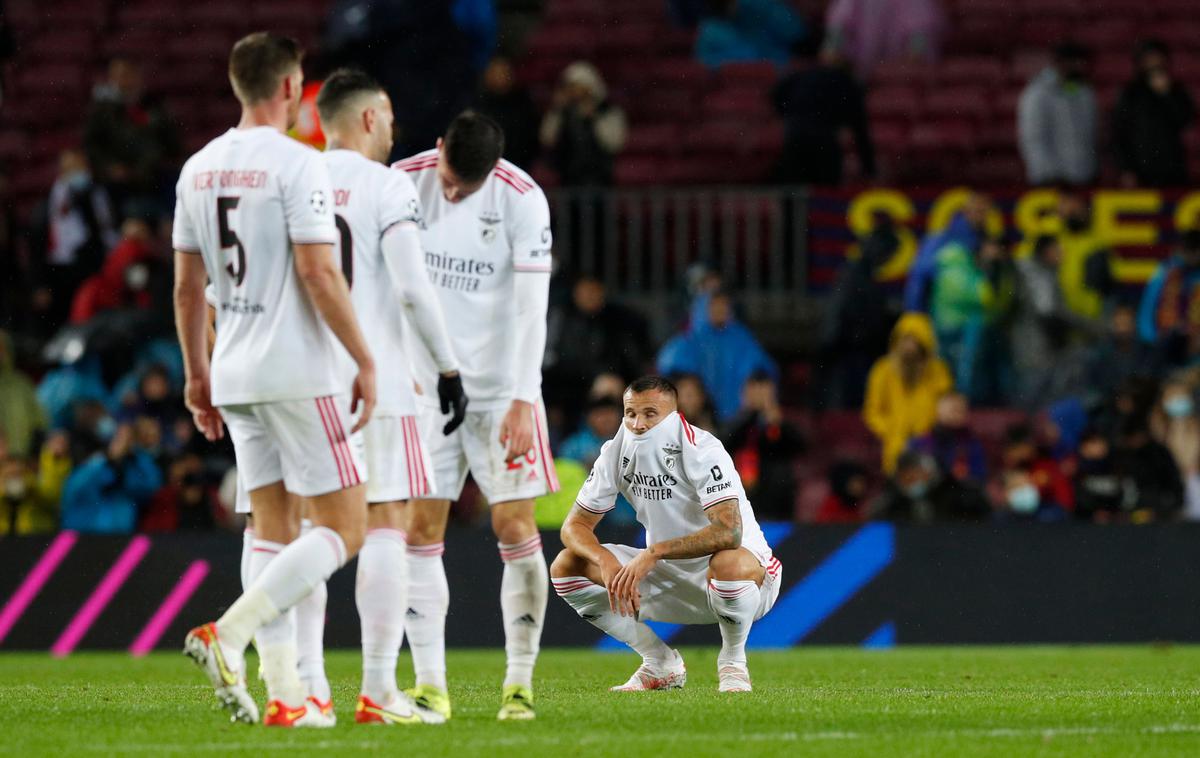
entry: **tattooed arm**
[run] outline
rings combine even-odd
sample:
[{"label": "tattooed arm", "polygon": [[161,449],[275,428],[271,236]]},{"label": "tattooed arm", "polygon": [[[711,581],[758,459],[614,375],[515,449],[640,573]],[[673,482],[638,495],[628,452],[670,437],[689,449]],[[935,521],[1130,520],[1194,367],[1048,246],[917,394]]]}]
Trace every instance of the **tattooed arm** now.
[{"label": "tattooed arm", "polygon": [[738,499],[732,498],[716,504],[705,510],[711,524],[692,534],[654,544],[646,549],[658,559],[681,559],[701,557],[711,555],[721,550],[740,548],[742,536],[742,527]]},{"label": "tattooed arm", "polygon": [[640,583],[660,559],[677,559],[705,557],[722,550],[736,549],[741,546],[742,530],[738,498],[731,498],[717,503],[705,510],[711,524],[690,535],[653,544],[640,553],[622,568],[608,585],[611,598],[615,600],[615,610],[623,615],[636,616],[640,609],[640,594],[638,588]]}]

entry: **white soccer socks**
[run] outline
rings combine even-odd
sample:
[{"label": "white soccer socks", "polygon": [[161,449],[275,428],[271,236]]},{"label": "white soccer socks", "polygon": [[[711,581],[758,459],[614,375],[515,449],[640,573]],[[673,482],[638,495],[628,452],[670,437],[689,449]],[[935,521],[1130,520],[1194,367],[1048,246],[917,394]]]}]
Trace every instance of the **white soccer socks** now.
[{"label": "white soccer socks", "polygon": [[431,545],[411,545],[407,546],[408,580],[408,599],[404,623],[412,655],[417,686],[427,685],[446,691],[445,637],[445,621],[449,603],[449,590],[443,563],[444,543],[439,542]]},{"label": "white soccer socks", "polygon": [[[331,696],[331,691],[325,671],[323,652],[323,638],[326,619],[327,587],[326,582],[320,582],[314,587],[313,591],[295,606],[296,639],[298,658],[298,672],[308,694],[322,703],[329,703]],[[310,532],[314,524],[305,518],[302,522],[301,537]]]},{"label": "white soccer socks", "polygon": [[607,590],[584,576],[560,577],[552,580],[556,593],[561,597],[584,619],[612,637],[628,645],[641,655],[645,663],[658,666],[665,665],[675,660],[675,654],[648,625],[629,616],[622,616],[611,611]]},{"label": "white soccer socks", "polygon": [[404,532],[389,528],[369,529],[358,557],[356,584],[356,601],[361,623],[363,666],[362,693],[376,702],[387,702],[397,691],[395,672],[398,653],[403,640],[405,615],[407,610],[408,576]]},{"label": "white soccer socks", "polygon": [[254,532],[252,528],[248,526],[243,530],[243,544],[240,567],[240,573],[241,585],[243,592],[248,589],[251,583],[250,570],[250,562],[253,554]]},{"label": "white soccer socks", "polygon": [[504,685],[532,686],[532,675],[539,649],[548,595],[548,571],[539,534],[512,545],[497,543],[504,565],[500,597],[506,640],[507,667]]},{"label": "white soccer socks", "polygon": [[[216,623],[222,647],[234,668],[240,668],[245,647],[258,629],[275,620],[284,611],[293,607],[346,562],[346,546],[336,531],[325,527],[317,527],[285,547],[270,559],[250,587],[226,612]],[[294,652],[290,667],[298,683]],[[298,700],[283,700],[289,703],[304,701],[303,693]],[[295,645],[293,630],[290,644]],[[264,654],[264,670],[268,662]]]},{"label": "white soccer socks", "polygon": [[717,618],[722,638],[722,646],[718,659],[718,669],[729,664],[746,668],[745,643],[760,604],[759,586],[752,580],[727,581],[710,579],[707,588],[709,606]]},{"label": "white soccer socks", "polygon": [[[281,700],[286,703],[299,704],[304,698],[302,685],[297,674],[297,654],[294,610],[288,610],[258,628],[254,634],[256,645],[262,664],[263,676],[267,686],[269,700]],[[246,577],[252,585],[286,546],[282,544],[261,539],[253,539]]]}]

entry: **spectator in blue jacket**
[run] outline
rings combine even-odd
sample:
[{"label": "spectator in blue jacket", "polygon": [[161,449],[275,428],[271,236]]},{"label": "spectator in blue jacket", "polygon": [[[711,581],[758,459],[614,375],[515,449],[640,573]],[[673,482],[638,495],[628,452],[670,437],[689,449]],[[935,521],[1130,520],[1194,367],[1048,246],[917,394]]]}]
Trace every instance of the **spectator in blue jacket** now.
[{"label": "spectator in blue jacket", "polygon": [[1168,363],[1178,365],[1185,363],[1188,356],[1200,352],[1200,229],[1192,229],[1183,234],[1180,250],[1160,265],[1143,291],[1138,320],[1138,331],[1142,341],[1160,346]]},{"label": "spectator in blue jacket", "polygon": [[163,484],[162,474],[151,456],[134,447],[133,431],[127,424],[118,427],[106,451],[94,454],[75,469],[65,483],[62,498],[62,528],[96,534],[128,534],[133,532],[137,522],[139,507],[148,501]]},{"label": "spectator in blue jacket", "polygon": [[708,14],[700,20],[696,42],[696,56],[705,66],[716,68],[726,63],[768,61],[782,67],[788,64],[793,49],[806,35],[807,29],[801,16],[786,3],[779,0],[710,0]]},{"label": "spectator in blue jacket", "polygon": [[946,228],[938,232],[930,232],[920,244],[905,283],[903,306],[906,312],[913,311],[928,312],[933,280],[937,271],[938,253],[949,244],[958,244],[969,251],[978,249],[986,233],[986,220],[992,208],[989,198],[981,194],[972,194],[966,201],[960,211],[954,214]]},{"label": "spectator in blue jacket", "polygon": [[778,367],[747,327],[735,319],[731,297],[725,291],[697,297],[689,329],[668,341],[658,355],[657,368],[662,375],[685,373],[699,375],[713,403],[719,423],[729,422],[740,409],[743,388],[747,380],[757,372],[765,372],[776,383],[779,378]]}]

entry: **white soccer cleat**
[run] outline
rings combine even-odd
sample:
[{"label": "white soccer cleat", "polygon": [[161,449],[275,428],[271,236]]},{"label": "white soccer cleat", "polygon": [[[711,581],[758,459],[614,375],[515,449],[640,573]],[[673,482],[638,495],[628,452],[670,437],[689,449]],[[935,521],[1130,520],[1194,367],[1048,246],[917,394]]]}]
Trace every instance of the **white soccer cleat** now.
[{"label": "white soccer cleat", "polygon": [[644,661],[625,684],[609,688],[614,692],[629,692],[683,688],[686,682],[686,668],[682,658],[678,651],[672,651],[674,659],[664,664],[654,664]]},{"label": "white soccer cleat", "polygon": [[191,630],[185,639],[184,654],[193,660],[206,674],[220,703],[231,715],[231,721],[252,724],[259,722],[259,712],[256,704],[248,692],[242,670],[235,664],[231,664],[219,641],[215,624],[209,623]]},{"label": "white soccer cleat", "polygon": [[736,664],[727,664],[720,667],[718,671],[719,679],[719,692],[751,692],[752,688],[750,677],[747,666]]}]

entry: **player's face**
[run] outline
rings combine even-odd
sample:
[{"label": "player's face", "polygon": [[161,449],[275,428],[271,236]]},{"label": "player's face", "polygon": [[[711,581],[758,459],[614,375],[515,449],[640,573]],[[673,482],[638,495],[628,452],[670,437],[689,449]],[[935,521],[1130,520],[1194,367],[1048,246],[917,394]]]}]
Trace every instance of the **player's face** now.
[{"label": "player's face", "polygon": [[440,137],[438,141],[439,158],[437,172],[442,188],[444,198],[451,203],[459,203],[480,189],[486,179],[473,183],[469,183],[460,178],[449,165],[445,157],[443,143]]},{"label": "player's face", "polygon": [[386,93],[380,92],[372,105],[375,112],[374,131],[372,135],[372,154],[368,157],[381,162],[386,161],[392,150],[394,134],[394,114],[390,100]]},{"label": "player's face", "polygon": [[627,429],[635,435],[640,435],[647,432],[676,410],[674,399],[669,395],[656,390],[638,393],[626,392],[623,399],[624,407],[624,422]]}]

